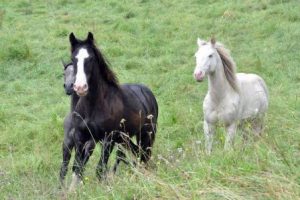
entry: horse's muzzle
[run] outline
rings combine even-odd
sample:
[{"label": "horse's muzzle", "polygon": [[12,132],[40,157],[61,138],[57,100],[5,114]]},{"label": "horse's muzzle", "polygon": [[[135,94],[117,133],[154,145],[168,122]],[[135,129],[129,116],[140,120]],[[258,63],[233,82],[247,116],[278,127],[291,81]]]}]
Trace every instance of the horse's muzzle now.
[{"label": "horse's muzzle", "polygon": [[194,73],[194,77],[197,82],[202,82],[205,76],[205,73],[201,72],[197,73]]},{"label": "horse's muzzle", "polygon": [[87,95],[88,91],[88,87],[87,84],[85,84],[82,86],[78,86],[74,84],[74,87],[73,88],[75,92],[76,92],[78,96],[83,96]]}]

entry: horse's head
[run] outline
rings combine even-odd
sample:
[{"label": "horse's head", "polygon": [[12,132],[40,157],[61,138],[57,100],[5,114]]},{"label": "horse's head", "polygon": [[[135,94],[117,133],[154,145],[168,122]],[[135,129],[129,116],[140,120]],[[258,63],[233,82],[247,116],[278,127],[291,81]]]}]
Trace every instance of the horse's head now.
[{"label": "horse's head", "polygon": [[217,64],[217,57],[218,55],[215,48],[215,43],[216,45],[215,39],[212,38],[210,42],[207,42],[202,40],[198,38],[197,40],[198,48],[197,52],[195,53],[196,61],[196,66],[194,72],[194,76],[195,80],[200,82],[204,79],[207,74],[212,73],[215,71]]},{"label": "horse's head", "polygon": [[73,85],[75,81],[74,71],[74,67],[72,63],[69,63],[67,64],[63,62],[62,65],[63,63],[64,69],[64,86],[65,92],[68,96],[69,95],[73,94],[74,90],[73,89]]},{"label": "horse's head", "polygon": [[94,71],[98,68],[94,66],[97,64],[97,57],[94,50],[95,46],[94,43],[93,34],[89,31],[87,38],[84,40],[78,40],[72,32],[69,36],[69,38],[71,46],[71,57],[74,68],[74,72],[75,80],[73,87],[74,91],[80,96],[84,96],[87,95],[89,87],[90,80],[92,75],[97,73]]}]

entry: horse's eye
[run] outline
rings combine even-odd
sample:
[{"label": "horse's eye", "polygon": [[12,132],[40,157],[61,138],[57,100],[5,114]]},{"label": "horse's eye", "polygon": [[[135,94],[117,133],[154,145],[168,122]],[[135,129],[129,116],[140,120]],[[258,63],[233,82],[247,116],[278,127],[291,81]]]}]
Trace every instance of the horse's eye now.
[{"label": "horse's eye", "polygon": [[211,55],[213,54],[209,55],[209,58],[212,58],[213,55]]}]

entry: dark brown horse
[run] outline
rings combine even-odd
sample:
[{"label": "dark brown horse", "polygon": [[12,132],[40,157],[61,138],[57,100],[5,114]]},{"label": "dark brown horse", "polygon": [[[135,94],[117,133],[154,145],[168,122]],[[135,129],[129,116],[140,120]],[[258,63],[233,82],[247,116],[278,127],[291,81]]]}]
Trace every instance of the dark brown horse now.
[{"label": "dark brown horse", "polygon": [[[64,69],[64,84],[63,84],[65,91],[66,94],[71,96],[71,112],[67,114],[67,115],[64,120],[64,138],[62,146],[62,151],[63,161],[61,165],[60,174],[60,178],[61,186],[65,187],[64,186],[64,180],[68,170],[68,165],[71,158],[72,150],[73,150],[75,146],[74,137],[74,133],[75,129],[72,125],[72,113],[79,99],[79,96],[74,92],[73,87],[74,81],[75,83],[74,68],[72,62],[68,63],[62,62]],[[125,155],[122,151],[122,149],[118,149],[117,152],[117,159],[114,165],[113,172],[116,172],[118,166],[120,162],[121,161],[122,161],[126,164],[130,164],[130,162],[126,160],[126,156]],[[95,147],[95,141],[91,138],[90,140],[86,142],[84,152],[86,154],[92,154],[93,151]],[[136,163],[132,163],[133,165]]]},{"label": "dark brown horse", "polygon": [[[107,164],[110,154],[116,142],[129,148],[135,155],[139,155],[142,162],[147,163],[151,156],[152,148],[155,137],[158,112],[158,107],[157,102],[152,92],[145,86],[138,84],[129,84],[119,85],[116,76],[110,69],[107,63],[99,50],[94,43],[93,34],[89,33],[87,38],[84,40],[77,39],[72,32],[69,37],[71,45],[71,57],[74,68],[75,82],[73,87],[79,99],[74,109],[74,113],[72,116],[72,124],[75,129],[74,134],[74,138],[76,150],[75,161],[73,168],[74,175],[72,180],[71,189],[81,180],[84,167],[91,154],[85,154],[85,145],[88,140],[102,141],[102,153],[96,171],[98,178],[102,178],[107,170]],[[138,147],[129,139],[135,135]]]}]

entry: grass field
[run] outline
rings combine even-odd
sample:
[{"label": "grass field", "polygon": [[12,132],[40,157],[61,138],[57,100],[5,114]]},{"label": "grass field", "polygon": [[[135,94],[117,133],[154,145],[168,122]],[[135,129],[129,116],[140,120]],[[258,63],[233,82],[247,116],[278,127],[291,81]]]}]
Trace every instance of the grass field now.
[{"label": "grass field", "polygon": [[[84,185],[77,189],[77,193],[67,195],[69,199],[300,199],[300,26],[300,0],[246,0],[242,1],[194,0],[187,1],[173,0],[105,0],[101,1],[75,0],[34,1],[26,0],[1,0],[0,5],[0,199],[60,199],[63,194],[58,188],[58,174],[61,161],[61,145],[63,138],[62,120],[69,110],[69,98],[64,94],[63,87],[61,58],[69,60],[69,47],[68,34],[73,31],[79,38],[85,38],[88,31],[93,32],[99,46],[109,60],[121,83],[144,83],[152,89],[159,102],[159,127],[152,160],[152,167],[148,170],[141,168],[132,168],[122,165],[116,175],[110,175],[106,181],[100,182],[95,178],[95,168],[101,151],[98,146],[87,165]],[[209,39],[212,34],[231,50],[239,72],[253,72],[263,77],[269,87],[270,103],[264,136],[258,140],[251,139],[244,145],[240,135],[236,137],[235,151],[223,152],[224,136],[224,128],[218,127],[212,156],[205,156],[204,149],[202,102],[207,89],[207,81],[200,84],[194,81],[192,75],[195,64],[196,38]],[[112,155],[110,165],[115,159]],[[70,181],[71,173],[67,174]]]}]

